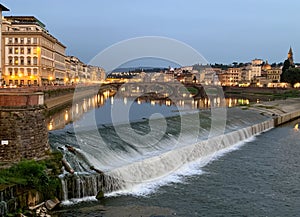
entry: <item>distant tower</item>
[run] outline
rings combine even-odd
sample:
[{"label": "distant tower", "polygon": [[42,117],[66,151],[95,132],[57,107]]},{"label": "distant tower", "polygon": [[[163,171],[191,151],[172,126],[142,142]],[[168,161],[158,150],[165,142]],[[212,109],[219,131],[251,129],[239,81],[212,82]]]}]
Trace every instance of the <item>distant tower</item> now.
[{"label": "distant tower", "polygon": [[291,66],[295,65],[294,64],[293,57],[293,52],[291,46],[290,49],[288,53],[288,59],[289,61]]}]

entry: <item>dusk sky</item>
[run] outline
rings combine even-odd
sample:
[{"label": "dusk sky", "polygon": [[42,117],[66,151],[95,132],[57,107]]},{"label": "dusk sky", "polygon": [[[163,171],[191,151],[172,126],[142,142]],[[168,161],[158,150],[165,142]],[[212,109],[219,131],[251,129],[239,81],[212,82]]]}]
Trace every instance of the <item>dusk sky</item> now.
[{"label": "dusk sky", "polygon": [[194,0],[181,1],[177,0],[154,0],[150,1],[136,0],[113,0],[109,1],[99,0],[89,0],[85,1],[73,0],[1,0],[2,4],[10,9],[10,12],[3,12],[3,16],[16,15],[33,15],[45,24],[50,33],[67,46],[67,55],[73,55],[79,57],[83,62],[88,62],[102,50],[120,41],[135,37],[146,36],[160,36],[169,37],[183,42],[191,46],[204,56],[211,63],[217,63],[248,62],[255,58],[267,59],[271,63],[284,61],[291,45],[293,49],[295,62],[300,62],[300,12],[300,1],[296,0],[212,0],[208,1]]}]

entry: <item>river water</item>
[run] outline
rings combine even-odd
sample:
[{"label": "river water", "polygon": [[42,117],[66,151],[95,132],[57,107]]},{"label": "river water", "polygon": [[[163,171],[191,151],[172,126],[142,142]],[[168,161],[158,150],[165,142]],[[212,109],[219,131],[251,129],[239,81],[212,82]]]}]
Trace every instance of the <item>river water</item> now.
[{"label": "river water", "polygon": [[[127,132],[129,127],[140,133],[149,133],[149,114],[160,112],[166,121],[166,133],[157,143],[147,146],[134,143],[135,139],[131,140],[126,137],[125,142],[120,137],[119,131],[108,123],[112,120],[104,114],[117,102],[110,99],[103,106],[89,112],[73,124],[69,124],[65,128],[50,132],[50,143],[54,149],[67,143],[77,148],[79,147],[85,152],[94,165],[106,172],[122,176],[124,171],[128,172],[133,171],[134,175],[125,177],[129,184],[122,189],[108,193],[104,199],[97,201],[92,197],[77,199],[68,198],[68,203],[53,213],[53,216],[298,216],[300,212],[300,157],[300,133],[292,128],[297,121],[273,129],[269,124],[270,117],[248,110],[243,110],[239,108],[231,108],[226,110],[226,126],[224,130],[226,134],[234,133],[227,137],[222,147],[213,145],[213,139],[207,147],[214,148],[201,148],[198,156],[199,147],[193,143],[198,143],[210,137],[208,127],[212,122],[212,114],[210,110],[200,109],[200,121],[199,128],[203,134],[197,136],[196,141],[190,140],[192,128],[178,128],[184,123],[178,120],[178,110],[183,109],[171,105],[146,103],[142,105],[134,101],[131,111],[131,123],[128,127],[121,122],[117,124],[122,132]],[[179,135],[184,134],[180,144],[184,143],[183,147],[192,146],[191,160],[179,161],[174,161],[176,169],[170,171],[167,166],[161,167],[162,162],[169,164],[164,161],[157,161],[161,164],[155,164],[157,170],[149,171],[139,171],[151,169],[149,160],[158,156],[163,160],[167,149],[171,156],[184,157],[184,149],[180,149],[180,155],[172,150],[182,148],[180,145],[174,149],[171,142],[180,139]],[[68,159],[78,172],[87,172],[83,163],[77,164],[69,155]],[[91,123],[88,114],[96,118],[97,131],[85,123]],[[186,112],[184,118],[193,122],[194,112]],[[153,119],[154,127],[159,125],[161,118],[157,117]],[[92,147],[94,143],[101,144],[102,149],[99,151]],[[266,128],[261,130],[261,125],[252,128],[261,122],[267,122]],[[156,177],[148,176],[158,171],[162,172]],[[100,132],[102,141],[97,140],[96,132]],[[85,127],[76,132],[76,127],[83,124]],[[251,127],[245,131],[240,129]],[[148,110],[148,115],[142,112]],[[100,153],[101,159],[96,158]],[[124,105],[129,102],[123,100]]]}]

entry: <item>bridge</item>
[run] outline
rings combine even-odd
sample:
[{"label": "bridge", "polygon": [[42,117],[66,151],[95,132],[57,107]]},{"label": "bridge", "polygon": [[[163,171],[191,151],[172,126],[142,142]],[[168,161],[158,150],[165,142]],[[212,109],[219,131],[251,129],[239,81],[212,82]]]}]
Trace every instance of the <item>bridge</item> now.
[{"label": "bridge", "polygon": [[[100,87],[99,92],[101,93],[108,92],[118,95],[116,96],[129,97],[139,97],[148,94],[153,93],[157,95],[157,97],[163,97],[178,100],[176,99],[195,98],[205,98],[213,96],[222,96],[223,92],[222,88],[217,86],[204,86],[200,84],[196,84],[192,83],[188,84],[184,84],[177,82],[130,82],[126,83],[115,83],[105,84]],[[192,88],[197,89],[196,93],[191,93],[188,91]]]}]

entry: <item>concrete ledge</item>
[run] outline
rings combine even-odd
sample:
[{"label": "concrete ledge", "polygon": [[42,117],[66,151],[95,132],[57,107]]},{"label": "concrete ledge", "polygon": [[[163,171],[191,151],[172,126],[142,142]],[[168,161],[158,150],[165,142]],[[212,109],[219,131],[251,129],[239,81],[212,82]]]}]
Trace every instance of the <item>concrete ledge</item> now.
[{"label": "concrete ledge", "polygon": [[296,111],[285,114],[282,114],[273,118],[274,120],[274,125],[275,127],[291,121],[296,119],[300,117],[300,110],[296,110]]}]

